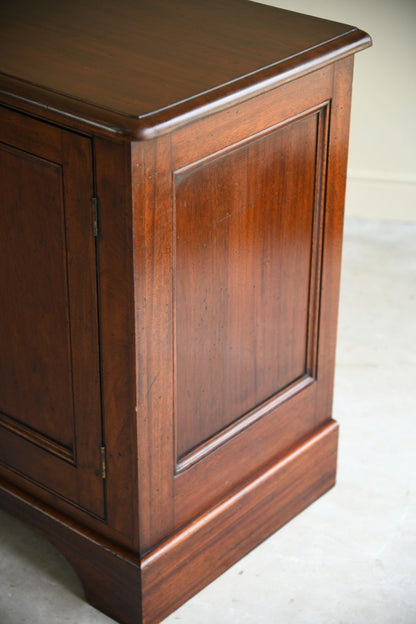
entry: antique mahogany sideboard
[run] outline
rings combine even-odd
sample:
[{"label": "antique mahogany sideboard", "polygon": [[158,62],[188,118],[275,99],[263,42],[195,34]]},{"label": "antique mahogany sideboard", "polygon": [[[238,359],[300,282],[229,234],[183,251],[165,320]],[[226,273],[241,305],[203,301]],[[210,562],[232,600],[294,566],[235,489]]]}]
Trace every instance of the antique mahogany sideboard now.
[{"label": "antique mahogany sideboard", "polygon": [[89,0],[64,2],[17,0],[0,5],[0,505],[42,532],[67,557],[82,581],[88,601],[123,624],[158,622],[335,484],[337,431],[331,412],[353,54],[371,44],[370,36],[353,27],[241,0]]}]

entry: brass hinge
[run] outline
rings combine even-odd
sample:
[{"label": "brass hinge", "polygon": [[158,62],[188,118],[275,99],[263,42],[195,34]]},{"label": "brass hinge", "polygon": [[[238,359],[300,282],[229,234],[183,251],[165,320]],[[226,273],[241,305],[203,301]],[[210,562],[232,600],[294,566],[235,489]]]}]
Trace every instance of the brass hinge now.
[{"label": "brass hinge", "polygon": [[93,223],[92,221],[93,228],[93,232],[94,238],[98,236],[99,229],[98,212],[98,198],[94,195],[91,199],[93,210]]},{"label": "brass hinge", "polygon": [[106,479],[107,475],[106,454],[106,450],[105,446],[101,446],[100,449],[100,469],[101,477],[104,481]]}]

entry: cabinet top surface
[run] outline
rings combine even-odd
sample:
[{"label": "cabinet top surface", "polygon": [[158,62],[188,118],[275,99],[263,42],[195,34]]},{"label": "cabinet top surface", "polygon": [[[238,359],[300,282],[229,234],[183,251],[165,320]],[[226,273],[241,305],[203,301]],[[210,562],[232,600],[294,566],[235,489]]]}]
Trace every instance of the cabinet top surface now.
[{"label": "cabinet top surface", "polygon": [[233,101],[257,87],[293,78],[369,45],[369,36],[353,27],[244,0],[90,0],[15,0],[0,3],[0,92],[101,125],[111,127],[114,132],[145,138],[158,128],[219,102]]}]

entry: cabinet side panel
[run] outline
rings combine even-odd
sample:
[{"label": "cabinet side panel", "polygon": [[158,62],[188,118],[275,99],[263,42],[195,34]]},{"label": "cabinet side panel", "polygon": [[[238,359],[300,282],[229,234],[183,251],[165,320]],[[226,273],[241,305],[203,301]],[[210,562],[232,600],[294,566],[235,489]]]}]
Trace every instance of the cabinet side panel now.
[{"label": "cabinet side panel", "polygon": [[308,323],[308,302],[311,268],[318,114],[312,114],[210,161],[176,174],[175,282],[176,286],[176,439],[179,458],[273,396],[310,373],[307,358]]},{"label": "cabinet side panel", "polygon": [[334,358],[348,131],[351,63],[345,61],[294,83],[174,132],[171,137],[132,145],[136,335],[141,552],[145,552],[174,533],[286,453],[331,421]]}]

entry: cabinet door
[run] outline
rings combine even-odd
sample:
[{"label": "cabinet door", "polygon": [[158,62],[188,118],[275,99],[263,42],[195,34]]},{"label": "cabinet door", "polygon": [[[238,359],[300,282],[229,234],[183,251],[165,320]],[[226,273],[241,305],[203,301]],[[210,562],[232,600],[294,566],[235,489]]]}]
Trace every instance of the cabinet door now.
[{"label": "cabinet door", "polygon": [[100,517],[104,515],[103,481],[100,472],[100,448],[102,441],[97,311],[95,242],[92,224],[92,204],[93,186],[91,145],[89,139],[1,108],[0,113],[0,392],[0,471],[40,496],[57,496]]}]

